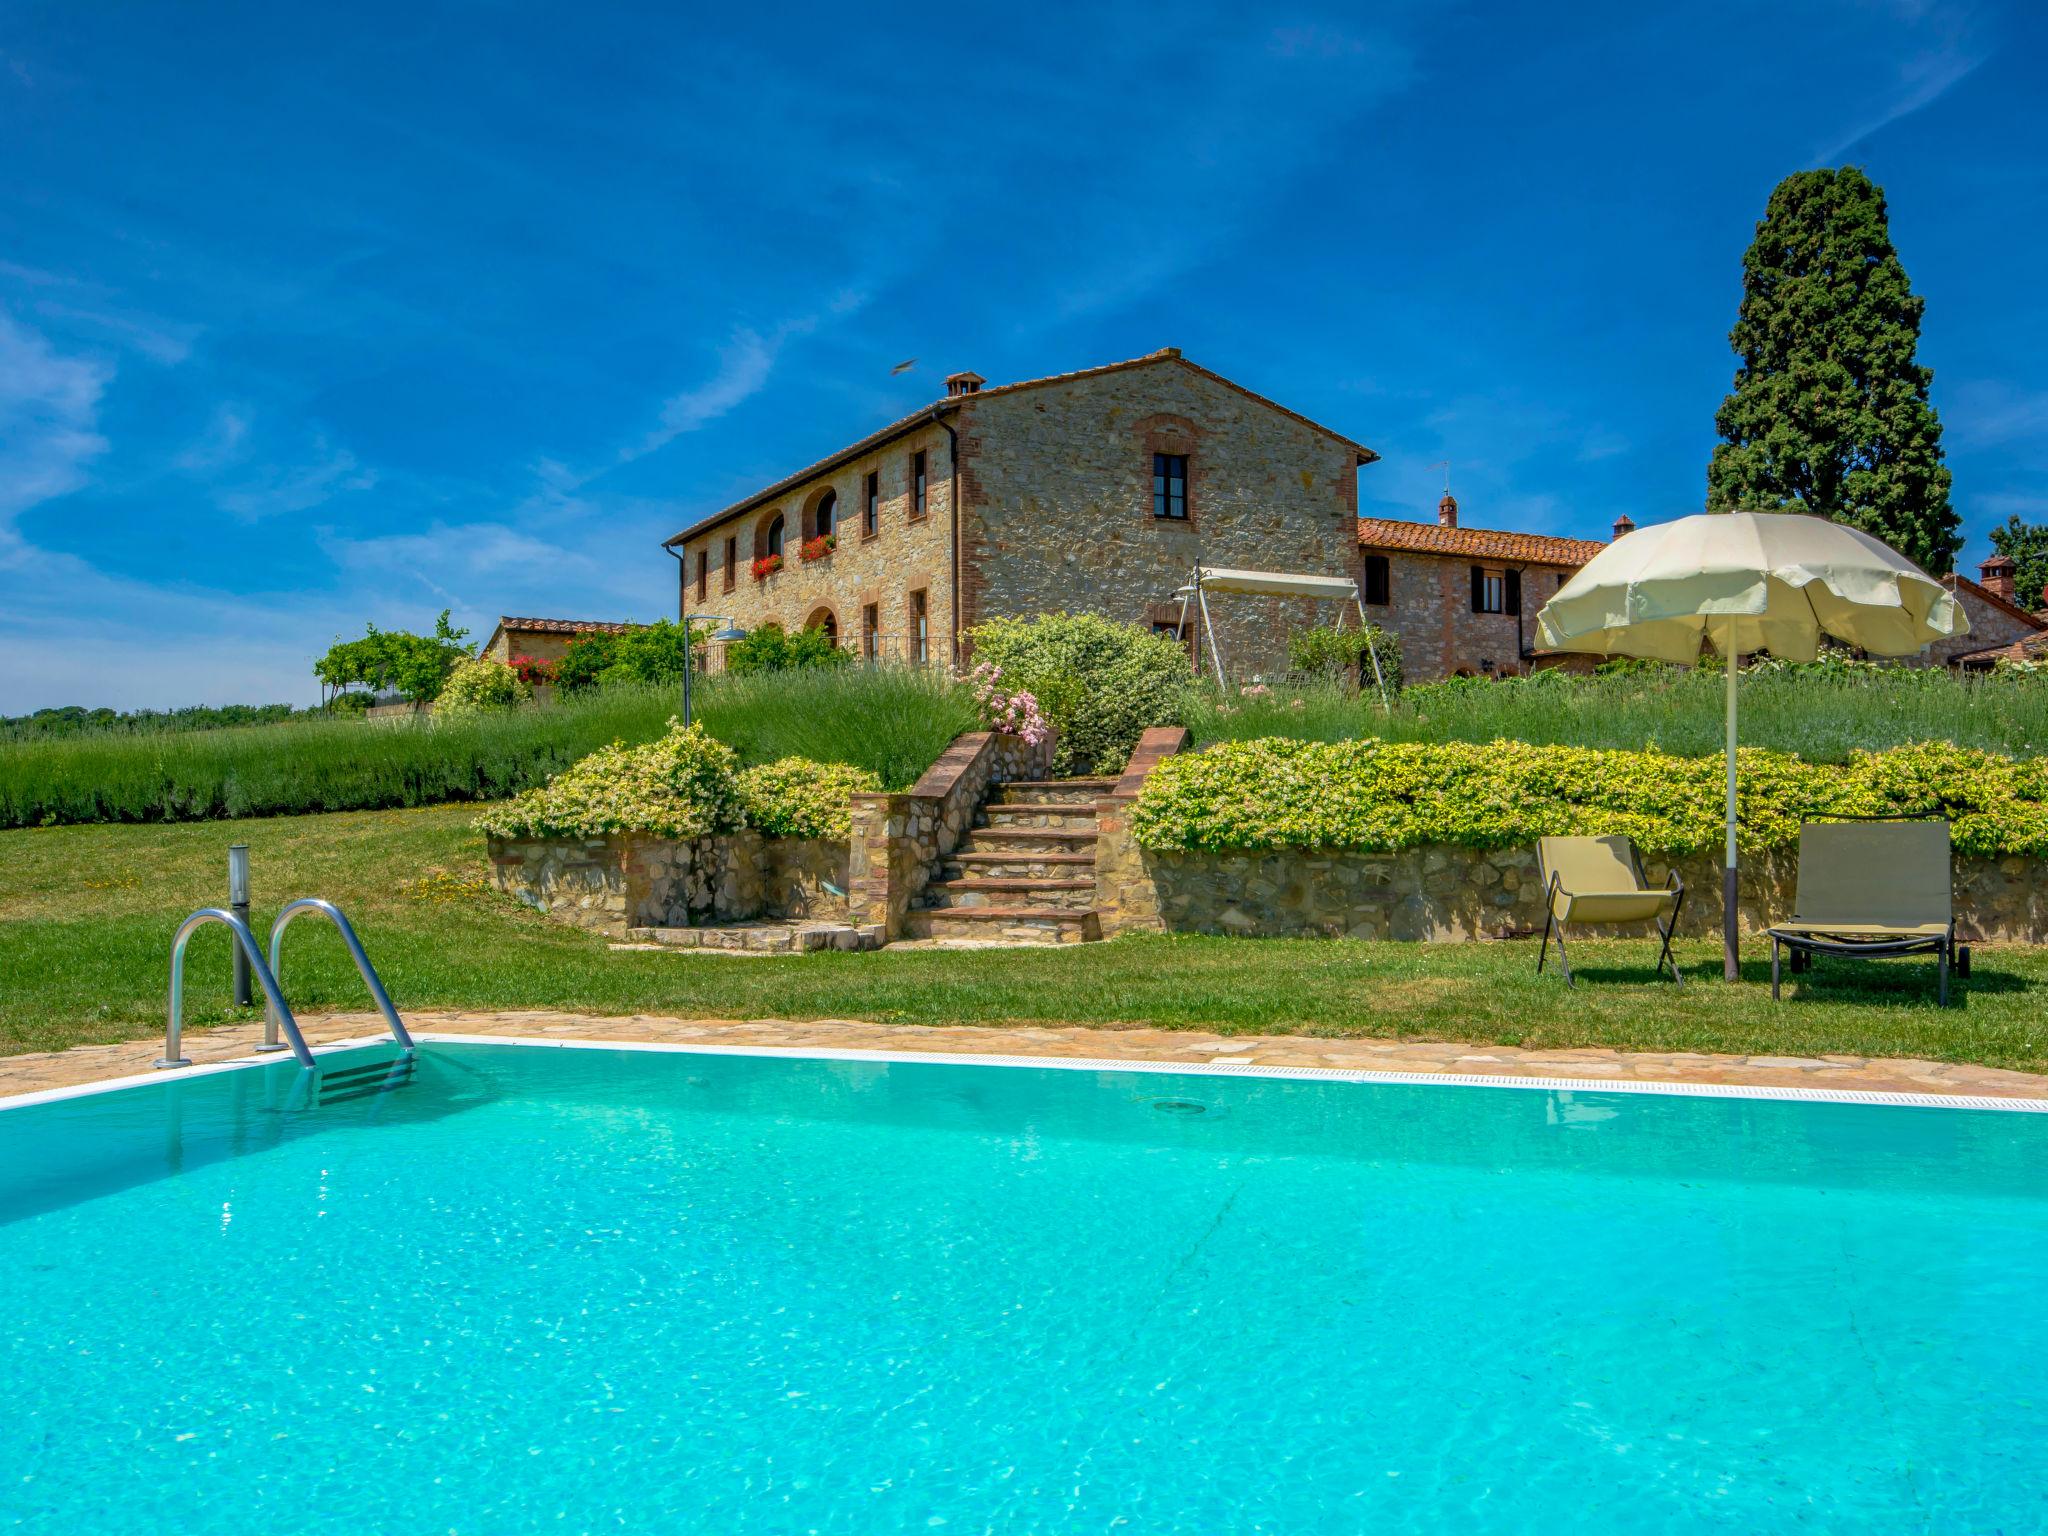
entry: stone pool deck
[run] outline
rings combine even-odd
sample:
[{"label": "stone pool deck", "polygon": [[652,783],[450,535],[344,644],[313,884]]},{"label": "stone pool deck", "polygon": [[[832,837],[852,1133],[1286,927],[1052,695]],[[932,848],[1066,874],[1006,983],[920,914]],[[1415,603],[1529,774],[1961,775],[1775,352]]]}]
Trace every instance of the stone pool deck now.
[{"label": "stone pool deck", "polygon": [[[1457,1075],[1516,1076],[2048,1099],[2048,1076],[1917,1059],[1708,1055],[1696,1053],[1625,1052],[1591,1048],[1540,1050],[1446,1042],[1255,1035],[1228,1036],[1180,1030],[1022,1027],[894,1026],[847,1020],[690,1020],[659,1016],[602,1017],[555,1012],[409,1012],[407,1022],[415,1031],[801,1050],[820,1048],[949,1054],[1068,1057],[1187,1063],[1226,1060],[1268,1066]],[[148,1072],[161,1050],[161,1038],[0,1058],[0,1096],[82,1084]],[[197,1064],[246,1057],[260,1039],[260,1024],[187,1032],[184,1051]],[[383,1033],[382,1019],[373,1013],[341,1013],[301,1019],[307,1037],[314,1045]]]}]

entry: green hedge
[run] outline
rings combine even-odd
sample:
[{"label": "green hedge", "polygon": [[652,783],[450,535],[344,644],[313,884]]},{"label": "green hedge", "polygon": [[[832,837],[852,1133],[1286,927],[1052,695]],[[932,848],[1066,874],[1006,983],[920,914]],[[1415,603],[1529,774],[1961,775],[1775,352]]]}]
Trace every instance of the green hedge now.
[{"label": "green hedge", "polygon": [[[1648,854],[1679,855],[1715,849],[1722,837],[1723,759],[1498,742],[1392,743],[1372,738],[1326,743],[1266,737],[1170,758],[1149,779],[1132,818],[1139,846],[1156,851],[1310,849],[1392,850],[1434,843],[1490,848],[1527,845],[1543,835],[1624,833]],[[1793,844],[1801,819],[1815,815],[1940,814],[1950,819],[1958,853],[2048,855],[2048,760],[2009,758],[1943,743],[1921,743],[1824,765],[1761,749],[1742,749],[1739,767],[1740,838],[1751,851]]]},{"label": "green hedge", "polygon": [[484,813],[473,823],[479,830],[505,837],[586,837],[633,831],[681,840],[753,827],[768,836],[843,839],[850,837],[849,795],[881,788],[879,776],[862,767],[790,757],[742,771],[734,750],[707,734],[701,723],[685,729],[672,719],[668,733],[653,743],[631,748],[616,742],[583,758],[546,783]]}]

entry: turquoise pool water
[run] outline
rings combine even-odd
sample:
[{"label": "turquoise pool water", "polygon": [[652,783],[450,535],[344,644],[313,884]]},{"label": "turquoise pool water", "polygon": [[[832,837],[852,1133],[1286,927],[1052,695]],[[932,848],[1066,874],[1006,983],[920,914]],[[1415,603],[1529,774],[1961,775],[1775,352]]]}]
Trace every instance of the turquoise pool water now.
[{"label": "turquoise pool water", "polygon": [[0,1112],[0,1525],[47,1532],[447,1532],[988,1533],[2038,1531],[2048,1528],[2048,1116],[1804,1103],[441,1044],[398,1092],[302,1108],[285,1064]]}]

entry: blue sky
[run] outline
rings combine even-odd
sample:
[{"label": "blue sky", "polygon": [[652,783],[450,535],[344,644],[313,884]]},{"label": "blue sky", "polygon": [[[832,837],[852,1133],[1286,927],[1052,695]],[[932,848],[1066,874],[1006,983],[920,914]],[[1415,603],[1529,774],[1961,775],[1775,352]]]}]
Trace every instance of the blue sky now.
[{"label": "blue sky", "polygon": [[1361,509],[1428,517],[1448,459],[1467,522],[1589,536],[1699,508],[1746,242],[1775,181],[1814,164],[1862,163],[1889,192],[1894,237],[1928,309],[1923,341],[1974,563],[2009,512],[2048,520],[2048,161],[2048,20],[2027,4],[1383,5],[1366,8],[709,8],[521,5],[0,5],[0,714],[46,705],[312,700],[311,658],[365,621],[420,627],[447,605],[482,638],[498,612],[645,618],[672,611],[674,575],[661,536],[937,394],[946,372],[969,367],[1000,383],[1170,346],[1377,448]]}]

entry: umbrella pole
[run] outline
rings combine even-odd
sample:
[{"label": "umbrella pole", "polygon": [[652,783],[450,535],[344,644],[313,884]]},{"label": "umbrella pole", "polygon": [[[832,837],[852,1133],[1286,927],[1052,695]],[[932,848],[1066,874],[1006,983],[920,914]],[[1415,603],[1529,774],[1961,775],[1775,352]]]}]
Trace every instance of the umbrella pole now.
[{"label": "umbrella pole", "polygon": [[1721,646],[1726,671],[1725,686],[1725,774],[1724,919],[1724,980],[1732,982],[1739,977],[1739,918],[1737,828],[1737,706],[1738,667],[1732,644],[1734,628],[1732,620],[1724,631]]}]

